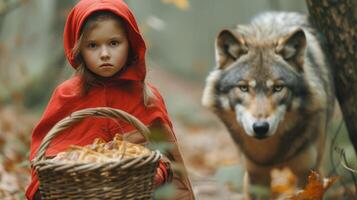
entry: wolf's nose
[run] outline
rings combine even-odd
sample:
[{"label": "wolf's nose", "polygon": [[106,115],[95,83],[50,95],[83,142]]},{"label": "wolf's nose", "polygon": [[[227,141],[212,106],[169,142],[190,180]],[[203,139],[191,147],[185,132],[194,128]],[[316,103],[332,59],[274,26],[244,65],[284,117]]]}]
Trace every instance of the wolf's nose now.
[{"label": "wolf's nose", "polygon": [[259,139],[262,139],[266,137],[269,129],[269,123],[267,122],[255,122],[253,125],[253,129],[256,135],[255,137]]}]

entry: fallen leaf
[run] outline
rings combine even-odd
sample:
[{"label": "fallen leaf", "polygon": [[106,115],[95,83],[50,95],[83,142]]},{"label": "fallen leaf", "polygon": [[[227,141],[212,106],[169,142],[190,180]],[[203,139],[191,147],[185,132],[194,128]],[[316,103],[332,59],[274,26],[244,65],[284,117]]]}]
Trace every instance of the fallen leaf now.
[{"label": "fallen leaf", "polygon": [[326,190],[336,181],[338,177],[334,177],[322,179],[320,175],[316,172],[312,170],[308,178],[308,182],[305,188],[289,199],[292,200],[321,200]]},{"label": "fallen leaf", "polygon": [[271,191],[273,196],[290,195],[294,194],[296,192],[297,188],[297,178],[292,171],[288,168],[285,168],[281,169],[273,169],[271,172]]}]

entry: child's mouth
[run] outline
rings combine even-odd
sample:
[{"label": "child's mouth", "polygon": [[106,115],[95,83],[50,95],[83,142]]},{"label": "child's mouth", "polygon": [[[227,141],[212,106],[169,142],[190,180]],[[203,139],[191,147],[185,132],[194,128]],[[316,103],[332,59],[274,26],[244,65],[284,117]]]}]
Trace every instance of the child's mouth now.
[{"label": "child's mouth", "polygon": [[100,64],[100,68],[111,68],[114,66],[112,64],[106,63],[101,65]]}]

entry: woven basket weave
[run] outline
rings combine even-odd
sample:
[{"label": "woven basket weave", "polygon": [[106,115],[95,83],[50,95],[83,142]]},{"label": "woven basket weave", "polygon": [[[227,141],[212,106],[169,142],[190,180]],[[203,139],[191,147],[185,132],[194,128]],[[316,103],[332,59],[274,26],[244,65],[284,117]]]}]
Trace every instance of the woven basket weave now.
[{"label": "woven basket weave", "polygon": [[47,148],[53,138],[63,130],[87,117],[113,118],[118,118],[131,124],[147,138],[149,130],[146,126],[133,116],[121,110],[105,107],[85,109],[75,112],[57,123],[49,132],[43,140],[35,157],[32,164],[36,171],[40,182],[40,189],[42,200],[53,199],[87,199],[123,199],[127,200],[138,199],[152,199],[153,187],[153,182],[159,160],[161,157],[160,151],[154,151],[149,155],[133,158],[126,158],[121,160],[102,163],[76,163],[74,164],[55,162],[46,159],[44,155]]}]

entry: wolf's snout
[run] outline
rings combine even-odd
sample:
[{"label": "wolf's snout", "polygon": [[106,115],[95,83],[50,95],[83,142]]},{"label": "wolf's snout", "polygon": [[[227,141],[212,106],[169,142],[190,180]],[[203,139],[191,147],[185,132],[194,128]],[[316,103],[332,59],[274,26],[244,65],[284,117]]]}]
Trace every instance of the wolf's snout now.
[{"label": "wolf's snout", "polygon": [[259,139],[262,139],[266,137],[269,130],[269,123],[267,122],[255,122],[253,125],[253,129],[255,133],[255,137]]}]

